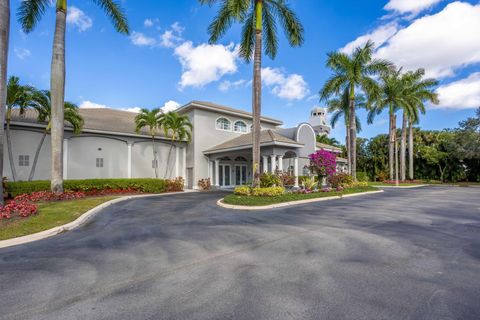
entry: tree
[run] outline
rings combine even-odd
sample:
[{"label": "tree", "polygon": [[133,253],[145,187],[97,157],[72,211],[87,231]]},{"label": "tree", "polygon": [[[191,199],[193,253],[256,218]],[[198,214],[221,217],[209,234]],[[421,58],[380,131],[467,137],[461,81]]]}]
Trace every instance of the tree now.
[{"label": "tree", "polygon": [[135,132],[140,133],[143,128],[147,128],[152,140],[152,144],[153,160],[152,165],[154,169],[155,177],[158,178],[158,165],[157,152],[155,148],[155,137],[162,124],[164,115],[162,111],[158,108],[150,110],[143,108],[140,112],[135,118]]},{"label": "tree", "polygon": [[170,136],[170,140],[171,144],[169,151],[167,160],[167,164],[165,173],[165,177],[167,177],[168,169],[170,161],[171,152],[175,141],[185,141],[189,142],[191,141],[193,125],[187,115],[181,115],[176,112],[167,112],[163,117],[161,123],[166,137]]},{"label": "tree", "polygon": [[210,36],[210,43],[215,43],[221,38],[234,22],[240,22],[243,26],[240,47],[240,55],[247,63],[254,57],[252,102],[253,124],[252,128],[253,134],[253,185],[258,186],[260,182],[260,136],[261,128],[260,124],[261,110],[261,80],[262,46],[266,55],[274,59],[277,53],[278,48],[277,21],[279,21],[291,46],[295,47],[302,46],[304,29],[298,18],[284,0],[199,0],[201,4],[212,5],[216,3],[220,3],[220,9],[208,29]]},{"label": "tree", "polygon": [[[5,123],[6,98],[7,94],[7,72],[8,52],[9,42],[10,20],[10,0],[0,0],[0,123]],[[4,147],[3,143],[4,139],[4,127],[2,124],[0,127],[0,178],[3,178],[3,169]],[[0,205],[4,205],[4,196],[3,183],[0,183]]]},{"label": "tree", "polygon": [[16,182],[16,173],[15,162],[13,156],[10,125],[12,113],[14,108],[18,108],[20,115],[23,115],[27,109],[31,107],[33,103],[33,96],[36,90],[31,86],[25,85],[21,85],[18,77],[11,76],[8,81],[7,88],[6,111],[5,121],[6,123],[6,137],[8,152],[9,161],[12,175],[12,180]]},{"label": "tree", "polygon": [[319,143],[321,143],[337,147],[341,147],[341,145],[339,141],[333,137],[328,137],[326,134],[316,135],[316,141]]},{"label": "tree", "polygon": [[[51,107],[51,94],[47,89],[42,91],[37,91],[33,97],[34,102],[33,107],[37,112],[37,121],[43,123],[47,124],[36,150],[28,180],[32,181],[35,174],[36,167],[40,153],[46,137],[50,133],[51,127],[52,108]],[[65,122],[71,126],[74,134],[79,134],[82,130],[84,122],[78,111],[78,106],[70,102],[65,102],[64,108]]]},{"label": "tree", "polygon": [[[350,111],[349,100],[349,93],[348,88],[343,91],[341,96],[333,99],[329,99],[327,103],[329,113],[333,113],[331,119],[331,124],[332,128],[335,128],[336,124],[342,116],[344,120],[346,131],[346,138],[347,156],[347,160],[349,171],[351,167],[351,163],[350,154],[348,151],[348,147],[350,139],[349,130],[349,115]],[[366,108],[366,101],[364,95],[360,95],[355,98],[356,109]],[[357,115],[355,120],[357,132],[358,133],[362,131],[360,119]]]},{"label": "tree", "polygon": [[356,124],[356,106],[355,102],[357,89],[359,89],[365,93],[368,101],[374,100],[379,94],[380,90],[378,85],[374,78],[380,74],[386,72],[392,68],[392,64],[385,60],[373,58],[374,43],[369,41],[362,47],[357,47],[351,55],[339,52],[328,53],[327,66],[335,73],[325,84],[319,93],[322,100],[327,100],[333,95],[337,96],[346,89],[349,93],[349,142],[347,143],[351,161],[351,173],[354,179],[356,179],[356,135],[357,131]]},{"label": "tree", "polygon": [[[63,146],[64,124],[65,75],[66,71],[65,60],[65,37],[67,10],[67,0],[56,0],[55,11],[56,9],[56,18],[51,67],[51,83],[50,87],[51,93],[52,111],[51,124],[52,169],[51,186],[52,192],[59,193],[63,192]],[[32,31],[45,13],[46,9],[50,7],[51,0],[23,0],[20,4],[18,11],[18,19],[24,32],[28,33]],[[113,0],[91,0],[96,4],[102,8],[111,19],[117,31],[124,34],[129,34],[129,29],[126,17],[119,4]]]}]

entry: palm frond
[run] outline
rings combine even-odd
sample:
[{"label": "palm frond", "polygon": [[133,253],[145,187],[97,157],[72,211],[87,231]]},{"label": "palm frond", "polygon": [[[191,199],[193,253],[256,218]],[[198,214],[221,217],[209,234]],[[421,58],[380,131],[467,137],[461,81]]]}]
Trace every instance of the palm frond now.
[{"label": "palm frond", "polygon": [[95,3],[100,6],[107,15],[111,20],[114,25],[117,32],[129,35],[129,27],[126,15],[121,6],[117,1],[111,0],[91,0]]},{"label": "palm frond", "polygon": [[32,31],[41,19],[46,9],[50,5],[50,0],[22,0],[17,11],[17,17],[18,21],[21,25],[24,32],[28,33]]},{"label": "palm frond", "polygon": [[263,34],[264,50],[267,56],[268,56],[273,60],[276,56],[278,48],[278,43],[277,28],[275,18],[269,8],[265,7],[263,11]]},{"label": "palm frond", "polygon": [[255,44],[255,16],[253,7],[248,14],[242,28],[242,33],[240,46],[240,50],[239,54],[247,63],[251,61],[253,55]]},{"label": "palm frond", "polygon": [[301,46],[304,42],[304,30],[303,26],[301,22],[295,13],[291,9],[284,0],[265,0],[265,4],[266,10],[272,10],[277,18],[279,19],[290,45],[294,47]]}]

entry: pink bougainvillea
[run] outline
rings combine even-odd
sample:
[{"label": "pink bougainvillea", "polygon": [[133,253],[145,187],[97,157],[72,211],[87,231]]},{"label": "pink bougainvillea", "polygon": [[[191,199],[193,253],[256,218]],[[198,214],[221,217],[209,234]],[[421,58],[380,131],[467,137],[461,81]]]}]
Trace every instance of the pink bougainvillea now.
[{"label": "pink bougainvillea", "polygon": [[309,156],[310,162],[310,169],[316,174],[323,177],[332,176],[336,173],[336,154],[332,152],[324,150],[319,150]]}]

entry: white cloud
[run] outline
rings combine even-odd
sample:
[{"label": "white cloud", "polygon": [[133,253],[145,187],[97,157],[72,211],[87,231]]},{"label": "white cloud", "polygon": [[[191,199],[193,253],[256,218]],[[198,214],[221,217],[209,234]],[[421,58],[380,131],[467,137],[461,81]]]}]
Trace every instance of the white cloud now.
[{"label": "white cloud", "polygon": [[130,112],[139,113],[141,108],[137,107],[122,108],[118,108],[110,107],[106,105],[100,104],[88,100],[84,100],[80,105],[79,108],[84,109],[105,109],[105,108],[121,110]]},{"label": "white cloud", "polygon": [[23,48],[15,48],[14,51],[15,55],[21,60],[23,60],[31,56],[31,51],[27,49]]},{"label": "white cloud", "polygon": [[148,18],[144,20],[144,26],[148,28],[153,26],[154,24],[153,20]]},{"label": "white cloud", "polygon": [[309,93],[308,85],[301,75],[295,74],[285,75],[280,69],[267,67],[262,69],[262,80],[267,86],[271,88],[272,93],[279,97],[283,99],[290,100],[300,100],[306,97]]},{"label": "white cloud", "polygon": [[86,31],[92,27],[93,23],[92,19],[83,12],[83,11],[76,7],[72,6],[69,6],[67,12],[67,17],[66,19],[67,23],[76,27],[77,27],[80,32]]},{"label": "white cloud", "polygon": [[480,4],[474,5],[458,1],[449,4],[440,12],[417,19],[389,39],[388,43],[377,51],[376,56],[390,60],[407,69],[425,68],[427,76],[434,77],[446,77],[454,75],[456,69],[480,62],[480,15]]},{"label": "white cloud", "polygon": [[378,27],[371,32],[367,34],[360,36],[340,49],[340,51],[349,54],[353,52],[355,48],[365,45],[369,40],[373,41],[377,47],[382,45],[389,40],[392,36],[396,34],[398,30],[398,24],[395,22],[392,22],[385,24]]},{"label": "white cloud", "polygon": [[429,8],[444,0],[391,0],[385,5],[384,9],[393,11],[397,12],[401,14],[408,13],[418,13],[424,10]]},{"label": "white cloud", "polygon": [[130,34],[130,38],[133,44],[137,46],[153,46],[157,43],[155,39],[147,36],[144,34],[140,32],[133,31],[131,35]]},{"label": "white cloud", "polygon": [[231,44],[226,46],[218,44],[212,45],[203,43],[195,47],[191,41],[187,41],[176,47],[174,53],[178,58],[183,68],[183,73],[179,83],[180,89],[190,86],[195,87],[201,87],[215,81],[218,81],[224,74],[234,74],[237,70],[238,46]]},{"label": "white cloud", "polygon": [[163,107],[161,107],[161,110],[166,113],[169,112],[177,110],[181,105],[178,102],[171,100],[165,103]]},{"label": "white cloud", "polygon": [[440,104],[432,107],[437,108],[464,109],[480,107],[480,72],[472,73],[469,77],[438,87],[437,92],[439,95]]},{"label": "white cloud", "polygon": [[219,86],[219,90],[225,92],[233,88],[234,89],[251,84],[251,81],[248,81],[244,79],[239,79],[241,80],[233,81],[226,80],[222,82],[221,82]]},{"label": "white cloud", "polygon": [[161,35],[160,40],[160,45],[167,48],[173,48],[177,46],[183,41],[182,34],[184,30],[184,27],[182,26],[177,22],[175,22],[175,23],[171,25],[171,29],[166,31]]}]

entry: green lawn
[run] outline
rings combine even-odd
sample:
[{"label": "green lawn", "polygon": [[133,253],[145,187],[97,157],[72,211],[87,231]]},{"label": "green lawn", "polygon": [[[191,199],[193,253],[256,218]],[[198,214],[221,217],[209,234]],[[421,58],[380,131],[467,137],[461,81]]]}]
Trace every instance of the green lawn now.
[{"label": "green lawn", "polygon": [[27,235],[42,231],[71,222],[89,210],[107,201],[117,198],[117,196],[105,196],[101,197],[93,197],[84,199],[54,202],[38,203],[39,211],[37,215],[26,218],[17,218],[9,220],[4,219],[0,221],[0,240],[3,240]]},{"label": "green lawn", "polygon": [[378,189],[373,187],[365,187],[361,188],[355,188],[347,189],[341,192],[321,192],[306,194],[287,193],[281,196],[269,197],[244,196],[240,196],[232,194],[225,197],[224,200],[225,203],[233,205],[252,206],[262,206],[286,202],[318,198],[334,196],[340,196],[346,194],[360,193],[370,191],[378,191]]}]

